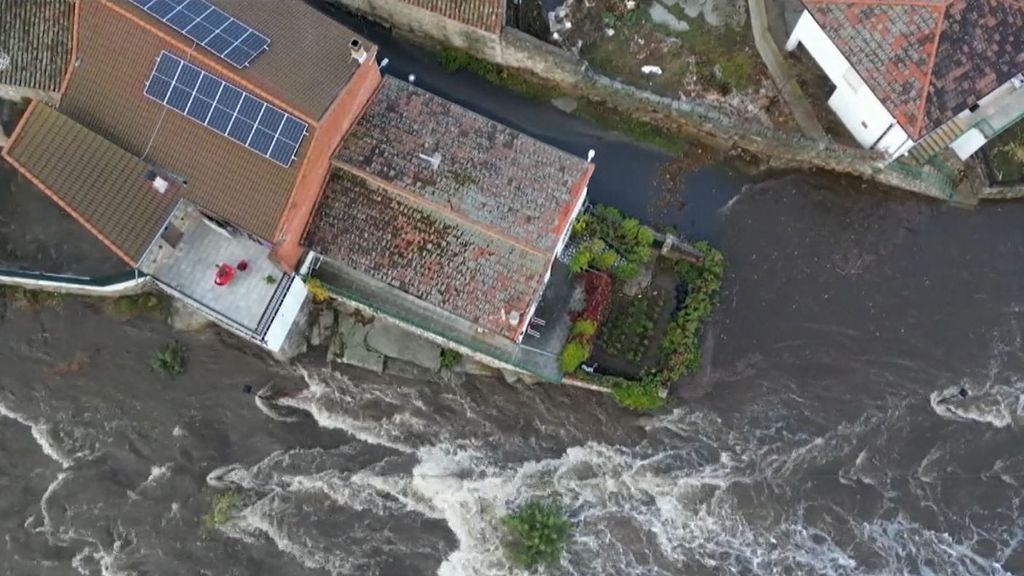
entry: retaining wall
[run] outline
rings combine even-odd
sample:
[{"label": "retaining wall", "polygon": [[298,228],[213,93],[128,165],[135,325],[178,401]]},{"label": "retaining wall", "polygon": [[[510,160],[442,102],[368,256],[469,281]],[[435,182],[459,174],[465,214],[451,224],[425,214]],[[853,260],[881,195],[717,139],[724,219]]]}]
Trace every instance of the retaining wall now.
[{"label": "retaining wall", "polygon": [[75,295],[112,298],[136,294],[150,290],[153,286],[149,277],[142,275],[126,275],[105,279],[95,279],[66,276],[15,271],[0,271],[0,285],[12,286],[27,289],[54,292]]}]

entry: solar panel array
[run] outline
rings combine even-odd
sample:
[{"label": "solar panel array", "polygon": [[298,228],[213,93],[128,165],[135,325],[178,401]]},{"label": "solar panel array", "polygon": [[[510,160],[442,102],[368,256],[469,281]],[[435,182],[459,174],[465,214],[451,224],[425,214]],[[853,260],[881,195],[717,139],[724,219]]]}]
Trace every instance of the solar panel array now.
[{"label": "solar panel array", "polygon": [[181,113],[211,129],[286,167],[290,166],[306,132],[307,124],[302,121],[166,52],[162,52],[145,87],[145,95]]},{"label": "solar panel array", "polygon": [[268,47],[270,40],[264,36],[204,0],[132,0],[133,3],[239,68],[247,66],[251,60]]}]

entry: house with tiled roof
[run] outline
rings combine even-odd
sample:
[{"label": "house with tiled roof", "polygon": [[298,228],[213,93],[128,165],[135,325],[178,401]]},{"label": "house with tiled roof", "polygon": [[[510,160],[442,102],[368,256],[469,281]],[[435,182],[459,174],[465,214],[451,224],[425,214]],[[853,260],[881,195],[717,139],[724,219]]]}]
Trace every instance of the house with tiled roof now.
[{"label": "house with tiled roof", "polygon": [[[479,351],[483,347],[492,358],[529,356],[521,344],[530,327],[556,263],[584,203],[593,165],[586,160],[540,142],[398,79],[388,78],[333,157],[333,168],[325,193],[304,242],[321,257],[325,281],[336,285],[356,301],[374,301],[374,307],[393,305],[389,315],[412,322],[420,317],[420,328]],[[526,368],[541,377],[558,378],[557,369]],[[554,353],[545,357],[554,368],[561,342]],[[513,358],[508,364],[521,368]]]},{"label": "house with tiled roof", "polygon": [[41,99],[55,103],[71,62],[76,3],[72,0],[0,0],[0,87],[0,99],[16,101],[25,98]]},{"label": "house with tiled roof", "polygon": [[[75,3],[69,73],[61,83],[58,106],[35,100],[23,116],[3,153],[5,159],[130,265],[151,277],[161,288],[201,310],[234,331],[272,349],[280,347],[307,293],[296,276],[306,251],[299,243],[326,181],[334,151],[381,82],[373,45],[300,0],[265,2],[223,0],[85,0]],[[17,11],[0,13],[5,28]],[[47,3],[21,3],[43,10]]]},{"label": "house with tiled roof", "polygon": [[441,39],[445,45],[452,46],[468,51],[476,55],[497,57],[501,51],[500,35],[506,21],[506,0],[335,0],[349,9],[407,33],[427,39]]},{"label": "house with tiled roof", "polygon": [[895,158],[908,154],[921,161],[948,148],[965,160],[996,135],[1015,123],[1024,113],[1024,4],[1018,0],[804,0],[805,8],[787,42],[787,51],[803,46],[836,86],[828,103],[860,145]]},{"label": "house with tiled roof", "polygon": [[[473,113],[397,79],[383,79],[376,61],[376,47],[300,0],[83,0],[75,5],[69,73],[62,79],[56,106],[37,99],[26,110],[2,155],[11,165],[126,262],[165,290],[238,334],[275,351],[281,348],[308,295],[301,277],[315,274],[337,295],[492,364],[552,379],[558,378],[557,354],[519,345],[543,321],[535,316],[575,219],[584,205],[592,164]],[[566,334],[553,330],[541,337],[557,352]],[[561,294],[546,301],[563,306],[568,298]]]}]

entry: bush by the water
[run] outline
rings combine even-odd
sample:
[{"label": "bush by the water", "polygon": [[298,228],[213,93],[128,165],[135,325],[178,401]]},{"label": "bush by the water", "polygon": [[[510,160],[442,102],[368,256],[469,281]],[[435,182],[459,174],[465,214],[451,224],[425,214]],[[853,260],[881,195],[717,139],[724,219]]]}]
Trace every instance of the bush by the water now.
[{"label": "bush by the water", "polygon": [[648,412],[664,406],[664,401],[661,395],[661,387],[653,377],[649,376],[637,381],[619,379],[612,384],[611,391],[618,404],[626,408],[639,412]]},{"label": "bush by the water", "polygon": [[606,312],[610,299],[612,284],[611,278],[605,273],[597,272],[588,272],[581,277],[583,283],[585,300],[583,309],[575,315],[569,341],[564,346],[561,357],[561,368],[564,373],[568,374],[576,371],[579,367],[590,355],[594,335]]},{"label": "bush by the water", "polygon": [[725,259],[721,252],[702,241],[695,243],[694,247],[703,255],[703,263],[699,265],[687,262],[681,262],[676,266],[680,277],[688,284],[688,293],[682,307],[667,328],[661,344],[661,358],[660,381],[663,386],[667,386],[681,377],[695,372],[700,367],[701,353],[699,334],[703,321],[712,313],[717,303],[725,266]]},{"label": "bush by the water", "polygon": [[186,349],[180,342],[176,341],[162,347],[156,352],[151,360],[150,364],[153,369],[166,375],[173,378],[184,373],[186,366]]},{"label": "bush by the water", "polygon": [[446,348],[443,348],[440,353],[440,365],[442,369],[450,370],[456,367],[462,359],[462,354],[454,350]]},{"label": "bush by the water", "polygon": [[590,354],[590,348],[586,342],[582,339],[577,337],[567,342],[562,351],[561,360],[561,368],[563,372],[567,374],[575,372]]},{"label": "bush by the water", "polygon": [[331,296],[330,292],[320,279],[312,278],[307,278],[305,281],[306,288],[315,303],[322,303],[328,301]]},{"label": "bush by the water", "polygon": [[525,504],[503,518],[503,523],[508,531],[506,546],[510,559],[519,566],[530,569],[543,565],[554,565],[559,561],[569,537],[571,525],[561,507],[556,504],[536,500]]},{"label": "bush by the water", "polygon": [[203,518],[203,522],[207,529],[213,529],[224,524],[229,520],[234,509],[239,499],[238,494],[232,491],[216,493],[212,498],[210,511]]},{"label": "bush by the water", "polygon": [[580,241],[569,265],[570,271],[577,272],[590,268],[610,272],[618,278],[627,279],[634,277],[639,273],[640,266],[649,261],[652,255],[651,246],[654,240],[654,232],[634,218],[628,218],[615,208],[599,205],[590,212],[579,217],[574,225],[573,231],[574,237]]}]

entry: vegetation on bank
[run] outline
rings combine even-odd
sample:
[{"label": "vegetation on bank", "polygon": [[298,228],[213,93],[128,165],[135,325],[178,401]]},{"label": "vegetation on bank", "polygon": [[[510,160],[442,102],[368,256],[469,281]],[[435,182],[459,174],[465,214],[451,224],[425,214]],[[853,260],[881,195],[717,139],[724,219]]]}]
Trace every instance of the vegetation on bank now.
[{"label": "vegetation on bank", "polygon": [[[501,66],[454,48],[445,48],[438,54],[438,61],[447,72],[469,71],[496,85],[510,90],[530,99],[548,101],[566,95],[559,89],[525,71]],[[674,155],[682,153],[686,148],[685,140],[681,133],[654,122],[623,114],[600,102],[572,95],[578,104],[572,113],[606,129],[624,134],[634,140],[654,146]]]},{"label": "vegetation on bank", "polygon": [[174,341],[161,347],[151,358],[150,365],[153,370],[161,373],[171,378],[181,375],[185,372],[187,363],[185,346],[178,341]]},{"label": "vegetation on bank", "polygon": [[[646,290],[632,296],[622,289],[627,279],[621,275],[613,281],[608,271],[590,270],[580,277],[584,290],[584,308],[575,315],[570,337],[562,351],[562,372],[609,389],[620,405],[642,413],[662,407],[668,387],[683,377],[696,372],[701,362],[701,329],[717,304],[725,266],[724,255],[706,242],[696,242],[692,247],[702,255],[699,263],[682,260],[674,262],[673,268],[663,270],[679,280],[667,282],[678,290],[685,287],[685,296],[670,317],[664,316],[665,295],[651,283]],[[652,255],[653,232],[632,219],[626,219],[616,210],[599,207],[580,219],[573,236],[585,246],[600,241],[601,250],[594,249],[586,256],[588,264],[601,260],[604,249],[614,251],[618,259],[617,264],[637,263],[637,271],[625,277],[634,276]],[[651,340],[656,328],[661,337],[657,346],[656,365],[643,367],[639,377],[628,378],[580,370],[580,366],[590,357],[595,339],[604,351],[637,365],[654,354]],[[570,264],[570,268],[578,271],[581,267]],[[615,271],[613,266],[604,269]]]},{"label": "vegetation on bank", "polygon": [[106,307],[109,312],[117,316],[126,317],[133,317],[145,315],[162,313],[166,310],[167,302],[166,298],[160,294],[149,292],[142,293],[115,298],[107,302]]},{"label": "vegetation on bank", "polygon": [[639,273],[640,267],[651,259],[651,245],[654,240],[654,232],[634,218],[625,217],[620,211],[612,207],[597,205],[591,212],[581,215],[573,225],[573,238],[579,242],[568,266],[571,272],[578,273],[590,268],[600,271],[610,272],[618,279],[631,279]]},{"label": "vegetation on bank", "polygon": [[984,148],[991,178],[996,184],[1015,184],[1024,182],[1024,122],[1019,122],[997,136],[987,144]]},{"label": "vegetation on bank", "polygon": [[440,352],[440,365],[443,370],[452,370],[462,361],[462,354],[457,351],[447,348],[442,348]]},{"label": "vegetation on bank", "polygon": [[563,509],[558,504],[535,500],[524,504],[501,520],[507,531],[506,552],[513,563],[528,570],[541,566],[548,566],[558,564],[569,538],[571,525]]},{"label": "vegetation on bank", "polygon": [[304,281],[306,288],[311,297],[315,303],[323,303],[328,301],[331,296],[330,292],[324,283],[318,279],[314,278],[306,278]]},{"label": "vegetation on bank", "polygon": [[36,290],[14,286],[0,286],[0,295],[9,302],[14,303],[20,303],[34,310],[40,310],[46,308],[55,309],[59,310],[63,307],[64,295],[58,292],[42,290]]},{"label": "vegetation on bank", "polygon": [[239,500],[239,495],[233,491],[215,493],[211,499],[211,504],[209,512],[203,516],[203,525],[208,529],[214,529],[228,522]]}]

